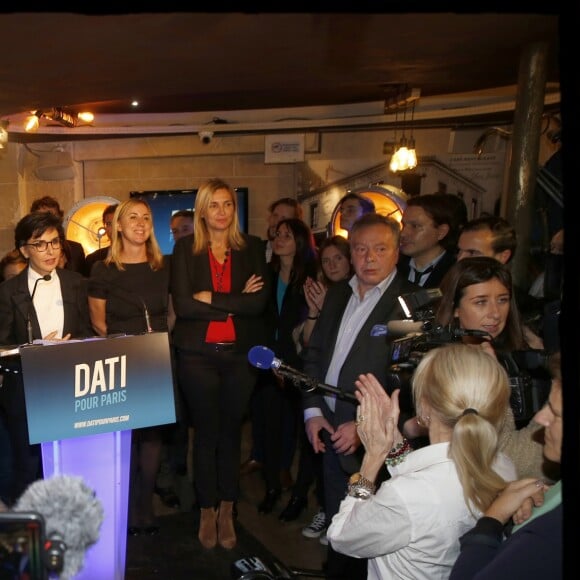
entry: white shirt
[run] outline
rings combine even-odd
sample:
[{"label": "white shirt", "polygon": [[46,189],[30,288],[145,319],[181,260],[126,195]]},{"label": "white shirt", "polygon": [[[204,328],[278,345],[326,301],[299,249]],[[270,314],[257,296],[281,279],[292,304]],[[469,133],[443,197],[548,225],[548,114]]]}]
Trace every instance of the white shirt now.
[{"label": "white shirt", "polygon": [[[56,268],[51,274],[51,279],[47,281],[40,279],[37,284],[34,296],[33,303],[40,329],[42,338],[46,337],[52,332],[57,331],[55,338],[62,338],[64,325],[64,308],[60,282]],[[29,291],[32,295],[36,281],[43,277],[31,268],[28,268],[28,283]]]},{"label": "white shirt", "polygon": [[[402,463],[389,469],[392,478],[382,483],[376,494],[366,501],[347,496],[341,503],[339,512],[335,515],[327,532],[328,539],[336,551],[358,558],[368,558],[368,580],[400,579],[433,580],[448,578],[459,553],[459,537],[473,527],[481,514],[476,511],[472,516],[465,503],[462,489],[453,461],[447,457],[449,443],[439,443],[411,452]],[[495,471],[507,481],[516,480],[515,466],[507,457],[500,453],[496,461]]]}]

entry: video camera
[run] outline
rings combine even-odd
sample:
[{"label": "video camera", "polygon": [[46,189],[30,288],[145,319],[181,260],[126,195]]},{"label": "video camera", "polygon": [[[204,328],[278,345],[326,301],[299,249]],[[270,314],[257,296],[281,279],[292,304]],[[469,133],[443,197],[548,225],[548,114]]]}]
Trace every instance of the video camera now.
[{"label": "video camera", "polygon": [[0,578],[35,580],[45,580],[62,571],[66,547],[60,538],[54,537],[47,537],[45,533],[46,526],[43,516],[37,512],[1,512],[0,517]]},{"label": "video camera", "polygon": [[[425,353],[435,348],[458,341],[465,336],[472,336],[493,341],[492,337],[484,331],[444,327],[434,321],[433,305],[441,296],[440,289],[424,289],[413,293],[399,296],[398,300],[408,320],[404,321],[413,330],[401,338],[392,340],[388,370],[390,381],[394,388],[401,388],[402,405],[407,407],[412,406],[412,401],[410,381],[415,370]],[[496,351],[498,360],[506,370],[509,376],[511,391],[510,403],[517,426],[524,426],[544,404],[548,397],[551,381],[547,366],[547,355],[545,351],[531,349],[511,352]]]}]

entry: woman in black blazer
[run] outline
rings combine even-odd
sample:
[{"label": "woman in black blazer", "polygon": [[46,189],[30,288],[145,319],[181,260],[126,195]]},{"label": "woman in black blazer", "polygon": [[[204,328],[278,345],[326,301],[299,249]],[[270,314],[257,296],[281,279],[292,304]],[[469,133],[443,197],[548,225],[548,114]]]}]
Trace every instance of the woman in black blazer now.
[{"label": "woman in black blazer", "polygon": [[[0,345],[21,345],[36,339],[59,340],[92,336],[87,301],[86,284],[82,275],[74,271],[57,268],[63,250],[64,234],[60,218],[47,212],[33,212],[22,218],[15,227],[15,245],[28,262],[28,266],[18,275],[0,284]],[[16,500],[30,483],[41,477],[39,445],[29,445],[27,420],[22,377],[20,373],[7,372],[4,377],[3,386],[0,390],[0,409],[10,438],[12,458],[11,491],[10,501]]]},{"label": "woman in black blazer", "polygon": [[262,342],[265,335],[262,318],[268,296],[265,258],[261,239],[241,233],[237,212],[235,190],[221,179],[212,179],[200,187],[196,195],[194,219],[194,234],[181,238],[174,246],[171,273],[171,291],[176,318],[173,337],[176,354],[178,382],[194,428],[193,463],[196,497],[201,509],[201,516],[198,536],[204,548],[214,548],[218,542],[223,548],[232,549],[237,541],[233,521],[233,506],[238,496],[239,472],[242,422],[256,378],[255,371],[248,363],[247,354],[251,347]]},{"label": "woman in black blazer", "polygon": [[[269,264],[271,286],[266,318],[270,335],[268,343],[277,356],[286,364],[299,370],[303,367],[293,336],[293,330],[307,319],[308,309],[303,287],[308,277],[316,277],[316,250],[311,230],[300,218],[283,219],[277,224],[275,237],[272,243],[272,258]],[[297,445],[299,429],[303,430],[301,416],[301,392],[295,386],[288,384],[271,370],[263,371],[256,392],[259,412],[254,420],[262,420],[264,456],[263,469],[267,492],[258,507],[259,513],[270,513],[282,494],[281,469],[289,472]]]}]

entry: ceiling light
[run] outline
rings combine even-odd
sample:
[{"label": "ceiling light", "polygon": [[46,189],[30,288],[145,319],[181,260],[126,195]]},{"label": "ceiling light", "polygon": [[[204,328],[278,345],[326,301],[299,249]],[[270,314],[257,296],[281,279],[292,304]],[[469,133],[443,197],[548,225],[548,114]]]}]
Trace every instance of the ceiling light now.
[{"label": "ceiling light", "polygon": [[35,111],[26,119],[25,130],[27,132],[34,132],[38,129],[40,117],[42,116],[42,111]]},{"label": "ceiling light", "polygon": [[9,121],[7,120],[0,120],[0,151],[6,149],[8,141],[8,130]]},{"label": "ceiling light", "polygon": [[[418,88],[410,90],[405,86],[397,92],[392,92],[389,98],[385,100],[385,110],[394,109],[395,113],[395,129],[394,148],[389,165],[390,172],[394,172],[405,171],[417,167],[417,157],[412,129],[414,117],[415,104],[420,92]],[[397,146],[398,115],[400,109],[403,109],[403,114],[402,135]],[[407,140],[406,133],[406,111],[411,106],[410,136]]]},{"label": "ceiling light", "polygon": [[25,130],[27,132],[35,132],[39,127],[41,118],[45,118],[51,121],[56,122],[65,127],[72,128],[76,127],[80,122],[89,123],[94,120],[94,115],[89,112],[81,112],[77,113],[58,107],[57,107],[46,110],[38,110],[26,119]]}]

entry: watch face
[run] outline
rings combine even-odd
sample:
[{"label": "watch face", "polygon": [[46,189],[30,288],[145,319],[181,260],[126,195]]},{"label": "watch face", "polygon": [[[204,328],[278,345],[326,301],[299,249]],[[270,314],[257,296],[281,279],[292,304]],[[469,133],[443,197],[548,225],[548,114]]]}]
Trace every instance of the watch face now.
[{"label": "watch face", "polygon": [[371,496],[371,492],[366,488],[361,487],[355,489],[354,494],[353,494],[355,498],[362,499],[367,499]]}]

